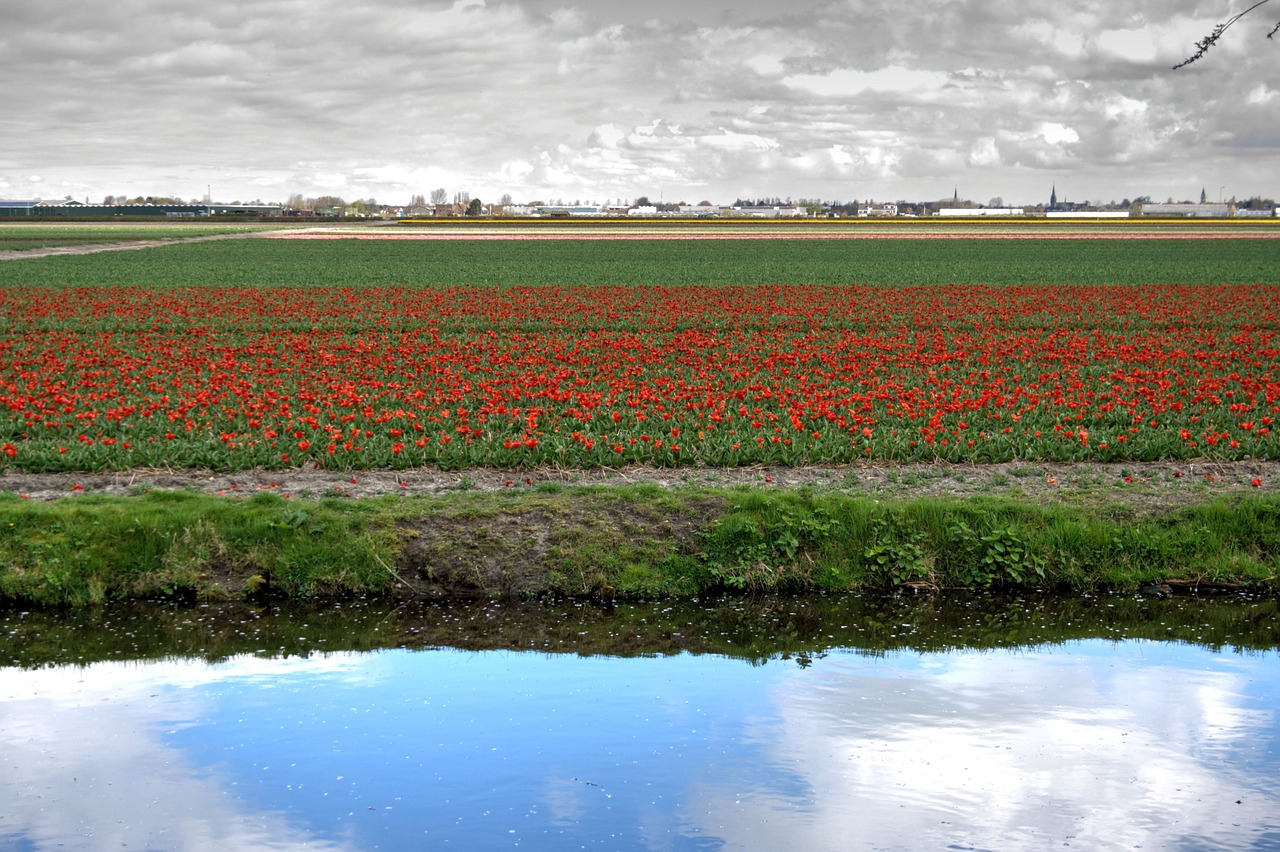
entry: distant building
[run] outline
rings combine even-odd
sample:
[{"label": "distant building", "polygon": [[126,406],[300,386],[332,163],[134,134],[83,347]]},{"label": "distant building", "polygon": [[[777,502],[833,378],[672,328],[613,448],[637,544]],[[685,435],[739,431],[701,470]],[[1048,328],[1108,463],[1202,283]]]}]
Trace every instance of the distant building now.
[{"label": "distant building", "polygon": [[85,204],[77,201],[0,201],[0,217],[75,218],[184,218],[230,215],[280,216],[283,212],[281,205],[244,204],[240,205],[218,204],[138,204],[104,205]]},{"label": "distant building", "polygon": [[730,208],[735,215],[759,218],[788,218],[803,217],[807,214],[804,208],[793,206],[745,206]]},{"label": "distant building", "polygon": [[277,216],[282,214],[282,206],[277,204],[223,204],[212,203],[203,205],[185,205],[195,207],[204,207],[207,211],[207,215],[230,215],[234,214],[245,215]]},{"label": "distant building", "polygon": [[602,217],[608,214],[608,208],[597,205],[508,205],[502,208],[502,214],[508,216],[539,218],[596,217]]},{"label": "distant building", "polygon": [[1234,215],[1234,205],[1226,203],[1143,203],[1141,207],[1141,215],[1145,217],[1208,218],[1227,218]]},{"label": "distant building", "polygon": [[598,205],[550,205],[535,208],[539,215],[554,217],[558,216],[583,217],[597,217],[606,215],[606,209]]},{"label": "distant building", "polygon": [[861,218],[879,218],[896,217],[899,213],[898,204],[886,203],[878,206],[872,205],[865,207],[858,208],[857,216]]},{"label": "distant building", "polygon": [[30,216],[33,210],[41,203],[37,200],[0,200],[0,217],[21,216]]},{"label": "distant building", "polygon": [[1024,211],[1022,208],[975,208],[940,208],[938,215],[945,217],[950,216],[961,217],[1004,216],[1023,215]]},{"label": "distant building", "polygon": [[1131,214],[1129,210],[1117,211],[1099,211],[1077,210],[1066,211],[1062,210],[1048,210],[1044,213],[1046,218],[1096,219],[1107,218],[1129,218]]}]

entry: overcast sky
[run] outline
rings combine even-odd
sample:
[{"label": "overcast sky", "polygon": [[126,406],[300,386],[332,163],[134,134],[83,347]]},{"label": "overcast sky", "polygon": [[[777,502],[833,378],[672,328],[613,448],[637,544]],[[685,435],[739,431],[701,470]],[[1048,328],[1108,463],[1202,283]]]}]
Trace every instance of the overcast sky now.
[{"label": "overcast sky", "polygon": [[921,0],[492,0],[0,0],[0,198],[91,198],[114,194],[202,197],[210,186],[215,200],[283,200],[294,192],[401,203],[439,187],[491,201],[508,192],[517,201],[635,199],[727,203],[741,196],[816,197],[831,200],[968,198],[1026,204],[1047,200],[1052,185],[1068,200],[1133,198],[1280,197],[1280,40],[1264,36],[1280,17],[1280,5],[1263,7],[1234,26],[1204,60],[1177,72],[1170,70],[1214,24],[1245,7],[1242,0]]}]

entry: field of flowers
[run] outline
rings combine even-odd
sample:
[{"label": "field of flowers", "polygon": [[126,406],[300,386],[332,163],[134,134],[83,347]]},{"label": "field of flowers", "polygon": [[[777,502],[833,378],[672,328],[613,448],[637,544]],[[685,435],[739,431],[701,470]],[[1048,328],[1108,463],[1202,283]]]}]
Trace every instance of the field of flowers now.
[{"label": "field of flowers", "polygon": [[0,466],[34,472],[170,467],[226,470],[311,464],[334,469],[495,466],[748,465],[873,461],[1146,460],[1195,457],[1280,459],[1274,420],[1280,413],[1280,240],[858,241],[857,245],[770,240],[757,243],[393,243],[239,241],[3,264],[0,282]]}]

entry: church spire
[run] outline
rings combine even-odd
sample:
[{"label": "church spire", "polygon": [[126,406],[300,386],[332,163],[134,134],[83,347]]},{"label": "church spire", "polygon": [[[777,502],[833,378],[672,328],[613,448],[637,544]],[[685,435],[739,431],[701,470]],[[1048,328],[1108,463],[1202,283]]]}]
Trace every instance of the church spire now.
[{"label": "church spire", "polygon": [[1049,209],[1053,210],[1057,208],[1056,186],[1056,182],[1052,188],[1049,203]]}]

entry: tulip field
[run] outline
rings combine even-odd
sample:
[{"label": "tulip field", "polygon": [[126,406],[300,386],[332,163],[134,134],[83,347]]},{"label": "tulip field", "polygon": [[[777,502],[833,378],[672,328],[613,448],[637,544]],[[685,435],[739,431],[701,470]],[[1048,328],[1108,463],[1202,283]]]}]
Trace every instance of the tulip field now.
[{"label": "tulip field", "polygon": [[478,241],[238,240],[88,256],[9,261],[0,268],[0,468],[37,472],[178,468],[235,470],[313,465],[329,469],[837,464],[855,462],[1139,461],[1201,457],[1280,459],[1280,239],[1003,240]]}]

